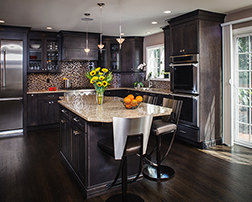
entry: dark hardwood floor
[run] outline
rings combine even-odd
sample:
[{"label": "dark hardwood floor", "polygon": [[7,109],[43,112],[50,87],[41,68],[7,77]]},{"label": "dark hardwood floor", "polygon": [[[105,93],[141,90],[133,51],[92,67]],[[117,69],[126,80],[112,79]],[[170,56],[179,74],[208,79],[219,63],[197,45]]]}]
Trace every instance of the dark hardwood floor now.
[{"label": "dark hardwood floor", "polygon": [[[164,162],[175,170],[175,177],[167,181],[159,182],[151,181],[146,179],[129,185],[129,192],[135,193],[139,195],[147,202],[161,202],[192,201],[198,202],[217,201],[248,202],[252,201],[252,150],[239,146],[235,146],[231,148],[224,146],[219,146],[206,150],[201,150],[178,141],[175,141],[170,154]],[[26,202],[35,201],[54,201],[58,202],[71,201],[76,202],[84,200],[73,178],[71,178],[61,161],[59,151],[59,130],[47,130],[49,131],[30,132],[26,137],[0,138],[0,202],[15,202],[22,201]],[[86,200],[86,202],[100,202],[104,201],[111,195],[120,192],[118,188],[110,193]],[[151,146],[155,140],[151,138]],[[165,138],[164,142],[168,141]]]}]

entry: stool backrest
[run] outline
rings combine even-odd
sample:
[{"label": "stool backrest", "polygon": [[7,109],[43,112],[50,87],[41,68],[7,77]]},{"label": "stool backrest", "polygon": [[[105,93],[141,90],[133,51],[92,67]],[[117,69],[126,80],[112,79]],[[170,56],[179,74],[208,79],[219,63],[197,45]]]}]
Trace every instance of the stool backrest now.
[{"label": "stool backrest", "polygon": [[128,135],[129,136],[140,134],[143,134],[143,154],[145,154],[147,149],[147,145],[148,143],[151,126],[153,118],[153,114],[146,115],[148,116],[137,118],[127,118],[113,117],[113,129],[114,149],[114,155],[116,160],[118,160],[122,159],[123,154],[127,139]]},{"label": "stool backrest", "polygon": [[158,97],[149,96],[147,95],[143,95],[143,102],[146,103],[152,104],[156,105],[158,100]]},{"label": "stool backrest", "polygon": [[162,119],[164,121],[171,122],[177,125],[179,120],[180,114],[182,107],[183,100],[182,102],[182,100],[178,100],[166,98],[163,98],[163,107],[173,108],[172,109],[172,111],[171,115],[167,116],[163,116]]}]

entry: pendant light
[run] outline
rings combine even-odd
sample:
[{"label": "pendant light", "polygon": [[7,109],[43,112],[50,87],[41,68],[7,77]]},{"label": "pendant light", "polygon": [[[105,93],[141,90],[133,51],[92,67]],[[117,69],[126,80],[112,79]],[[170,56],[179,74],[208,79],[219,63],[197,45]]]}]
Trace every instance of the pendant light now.
[{"label": "pendant light", "polygon": [[83,50],[86,52],[87,56],[90,51],[90,49],[88,47],[88,22],[93,20],[94,19],[90,18],[89,19],[90,13],[85,13],[83,14],[87,17],[83,18],[80,19],[87,22],[87,26],[86,39],[86,48]]},{"label": "pendant light", "polygon": [[100,53],[102,53],[102,50],[104,46],[102,43],[102,9],[104,5],[105,7],[105,3],[97,3],[97,4],[100,8],[100,44],[98,44],[98,48],[100,49]]},{"label": "pendant light", "polygon": [[120,50],[121,48],[121,46],[125,39],[121,37],[121,1],[120,4],[120,19],[119,32],[120,33],[119,38],[116,39],[120,46]]}]

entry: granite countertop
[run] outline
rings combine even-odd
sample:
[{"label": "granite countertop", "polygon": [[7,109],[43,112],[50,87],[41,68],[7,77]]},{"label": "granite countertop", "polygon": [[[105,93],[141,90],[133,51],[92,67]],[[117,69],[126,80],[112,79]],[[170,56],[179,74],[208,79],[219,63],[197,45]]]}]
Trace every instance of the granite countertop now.
[{"label": "granite countertop", "polygon": [[[108,88],[105,90],[131,90],[145,92],[157,93],[160,94],[168,95],[172,92],[169,90],[160,89],[154,88],[142,88],[138,89],[132,88],[126,88],[120,87],[122,88]],[[90,91],[90,90],[94,91],[96,89],[59,89],[61,90],[52,91],[46,90],[30,91],[26,93],[28,94],[32,94],[49,93],[60,93],[64,92],[63,93],[71,91],[86,91],[84,90]]]},{"label": "granite countertop", "polygon": [[109,123],[113,122],[113,117],[131,118],[135,118],[140,117],[153,113],[153,117],[168,115],[171,113],[172,109],[155,105],[145,103],[141,103],[137,109],[126,109],[120,101],[123,98],[114,97],[110,97],[104,96],[103,105],[96,105],[96,95],[78,95],[76,96],[66,96],[60,97],[59,103],[66,108],[87,121],[92,122],[100,122]]}]

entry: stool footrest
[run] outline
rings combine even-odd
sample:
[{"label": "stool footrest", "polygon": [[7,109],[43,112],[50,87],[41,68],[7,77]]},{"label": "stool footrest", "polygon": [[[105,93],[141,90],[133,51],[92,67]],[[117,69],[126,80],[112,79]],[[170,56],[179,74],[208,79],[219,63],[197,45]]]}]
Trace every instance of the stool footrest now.
[{"label": "stool footrest", "polygon": [[[145,177],[152,180],[165,180],[169,179],[173,177],[175,173],[173,169],[167,166],[160,165],[158,166],[152,166],[150,165],[144,168],[143,173],[144,177]],[[158,176],[158,168],[160,172],[160,176]]]}]

